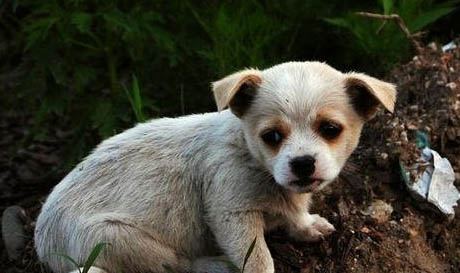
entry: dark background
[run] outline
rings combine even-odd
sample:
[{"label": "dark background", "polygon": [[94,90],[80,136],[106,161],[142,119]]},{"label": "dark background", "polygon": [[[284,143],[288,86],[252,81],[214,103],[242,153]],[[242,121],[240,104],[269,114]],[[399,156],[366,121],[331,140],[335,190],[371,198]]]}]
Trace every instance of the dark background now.
[{"label": "dark background", "polygon": [[[412,32],[425,31],[422,41],[436,41],[442,44],[450,42],[459,32],[457,1],[397,0],[375,1],[307,1],[295,0],[279,1],[124,1],[35,0],[15,1],[0,1],[0,114],[12,116],[27,129],[12,145],[25,147],[35,140],[41,141],[56,138],[57,130],[64,134],[65,144],[62,150],[63,164],[59,164],[60,168],[68,169],[100,141],[144,119],[162,116],[171,116],[215,110],[210,90],[210,83],[234,71],[247,67],[265,68],[281,62],[295,60],[323,60],[341,70],[359,70],[381,77],[389,72],[395,64],[407,62],[413,52],[410,43],[395,23],[361,17],[353,14],[357,11],[400,14]],[[140,97],[133,105],[128,97],[133,95],[133,75],[138,79]]]}]

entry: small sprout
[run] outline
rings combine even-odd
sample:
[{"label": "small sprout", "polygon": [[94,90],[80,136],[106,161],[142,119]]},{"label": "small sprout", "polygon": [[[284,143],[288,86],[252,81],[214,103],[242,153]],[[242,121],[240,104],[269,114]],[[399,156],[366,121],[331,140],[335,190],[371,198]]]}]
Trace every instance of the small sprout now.
[{"label": "small sprout", "polygon": [[246,254],[242,268],[241,273],[243,273],[248,260],[252,253],[254,249],[257,237],[256,236],[248,249],[247,253]]},{"label": "small sprout", "polygon": [[93,249],[87,259],[84,265],[83,270],[81,273],[88,273],[89,270],[91,266],[92,266],[102,250],[109,243],[98,243]]}]

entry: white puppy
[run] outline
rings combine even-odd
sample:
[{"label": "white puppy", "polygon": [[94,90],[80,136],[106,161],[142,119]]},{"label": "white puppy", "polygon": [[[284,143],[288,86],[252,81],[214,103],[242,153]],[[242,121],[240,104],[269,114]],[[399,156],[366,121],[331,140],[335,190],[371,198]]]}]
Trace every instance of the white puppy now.
[{"label": "white puppy", "polygon": [[230,267],[215,256],[224,254],[224,258],[240,268],[250,243],[257,237],[256,245],[246,267],[248,272],[274,272],[273,261],[264,239],[264,232],[283,224],[292,235],[301,240],[317,240],[333,232],[334,228],[325,218],[307,213],[311,195],[335,179],[358,143],[363,123],[373,117],[380,103],[391,112],[394,107],[396,92],[394,86],[363,74],[353,73],[344,74],[323,63],[315,62],[289,62],[261,71],[253,69],[243,70],[212,84],[219,112],[175,118],[163,118],[144,123],[106,140],[55,187],[43,207],[36,224],[35,242],[39,258],[55,272],[68,272],[75,269],[67,260],[55,253],[65,254],[82,263],[97,243],[106,242],[110,244],[96,261],[94,272],[223,272],[230,272]]}]

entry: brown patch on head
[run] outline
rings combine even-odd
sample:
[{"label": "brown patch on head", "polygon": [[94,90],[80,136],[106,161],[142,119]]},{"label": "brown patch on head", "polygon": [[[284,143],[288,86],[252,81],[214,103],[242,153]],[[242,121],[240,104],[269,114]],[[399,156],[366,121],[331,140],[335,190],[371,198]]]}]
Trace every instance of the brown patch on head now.
[{"label": "brown patch on head", "polygon": [[[354,111],[345,105],[335,105],[333,106],[329,106],[319,110],[314,121],[313,126],[314,131],[332,148],[339,148],[339,146],[345,145],[345,153],[350,154],[354,150],[359,140],[363,121]],[[328,137],[321,131],[323,126],[327,125],[329,124],[340,129],[340,133],[335,137]]]},{"label": "brown patch on head", "polygon": [[280,148],[285,140],[288,139],[291,133],[291,127],[288,122],[279,117],[269,120],[260,126],[259,135],[259,137],[263,139],[263,136],[268,133],[275,132],[273,131],[279,132],[280,136],[281,134],[282,140],[276,145],[269,145],[271,144],[265,142],[264,145],[269,148],[270,151],[275,155],[279,152]]},{"label": "brown patch on head", "polygon": [[[334,145],[340,142],[342,138],[343,134],[347,129],[347,126],[342,114],[340,111],[328,107],[320,110],[317,114],[315,120],[313,124],[313,128],[316,133],[325,141],[330,145]],[[325,123],[330,124],[341,130],[336,137],[328,137],[322,133],[322,127]]]}]

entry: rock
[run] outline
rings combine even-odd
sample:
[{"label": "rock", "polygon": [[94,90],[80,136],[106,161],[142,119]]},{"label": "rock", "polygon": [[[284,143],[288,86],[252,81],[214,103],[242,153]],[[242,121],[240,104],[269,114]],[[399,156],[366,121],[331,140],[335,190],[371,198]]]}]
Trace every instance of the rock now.
[{"label": "rock", "polygon": [[363,233],[368,234],[372,231],[371,230],[365,226],[363,226],[360,231]]},{"label": "rock", "polygon": [[408,142],[408,138],[407,133],[406,131],[402,131],[400,135],[400,139],[401,139],[403,143],[407,143]]},{"label": "rock", "polygon": [[387,153],[383,152],[376,158],[376,163],[378,167],[383,169],[388,167],[389,159],[388,161],[389,155]]},{"label": "rock", "polygon": [[349,209],[346,203],[343,199],[344,198],[340,198],[340,199],[337,205],[338,207],[339,215],[343,218],[348,218],[348,217],[350,213]]},{"label": "rock", "polygon": [[410,228],[408,230],[408,234],[409,234],[411,238],[417,237],[419,234],[417,230]]},{"label": "rock", "polygon": [[454,82],[450,82],[446,84],[446,87],[450,88],[451,90],[455,90],[457,88],[457,84]]},{"label": "rock", "polygon": [[37,178],[37,174],[35,172],[31,171],[31,168],[27,165],[23,164],[17,167],[17,173],[20,180],[24,182],[28,182],[33,181]]},{"label": "rock", "polygon": [[385,202],[382,200],[376,200],[371,203],[371,204],[363,214],[365,215],[369,215],[377,224],[381,224],[387,222],[389,219],[393,211],[393,207],[389,204]]},{"label": "rock", "polygon": [[437,51],[438,49],[438,48],[435,42],[432,42],[428,44],[427,47],[434,51]]},{"label": "rock", "polygon": [[18,206],[10,206],[4,210],[2,217],[2,236],[7,253],[10,260],[16,261],[21,258],[21,253],[24,248],[26,244],[26,238],[23,223],[21,218],[21,214],[23,214],[23,209]]}]

